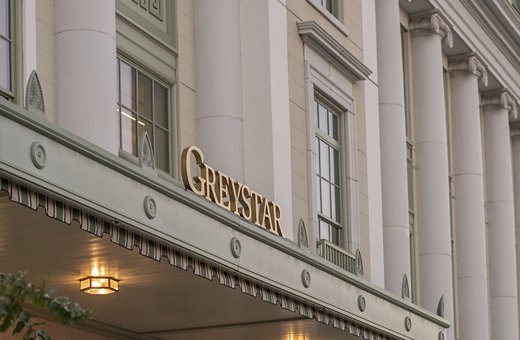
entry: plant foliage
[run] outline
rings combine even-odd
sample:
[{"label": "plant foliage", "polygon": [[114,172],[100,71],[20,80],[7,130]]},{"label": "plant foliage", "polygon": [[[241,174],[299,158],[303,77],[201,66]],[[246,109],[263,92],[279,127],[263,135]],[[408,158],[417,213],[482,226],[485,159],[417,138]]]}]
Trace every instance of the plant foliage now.
[{"label": "plant foliage", "polygon": [[31,322],[32,315],[24,309],[24,303],[31,303],[50,312],[56,321],[66,325],[69,325],[76,321],[86,320],[91,315],[91,311],[83,309],[79,304],[71,302],[68,297],[60,296],[54,297],[55,290],[46,290],[44,281],[40,287],[26,281],[26,272],[20,272],[16,275],[9,273],[0,273],[0,332],[5,332],[12,328],[14,337],[23,333],[23,340],[45,340],[50,339],[49,335],[43,331],[36,328],[44,323],[39,322],[35,323]]}]

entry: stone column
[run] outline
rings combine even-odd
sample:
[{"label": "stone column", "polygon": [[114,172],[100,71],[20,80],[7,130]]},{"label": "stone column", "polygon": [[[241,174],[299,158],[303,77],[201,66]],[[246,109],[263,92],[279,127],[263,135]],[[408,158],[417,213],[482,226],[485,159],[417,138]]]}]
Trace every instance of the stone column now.
[{"label": "stone column", "polygon": [[488,230],[488,246],[490,289],[490,307],[492,339],[519,339],[518,319],[517,268],[515,246],[515,228],[513,190],[513,181],[509,121],[509,112],[516,114],[516,105],[506,91],[498,94],[484,97],[482,103],[484,111],[483,116],[486,199]]},{"label": "stone column", "polygon": [[381,160],[383,223],[385,278],[385,289],[401,297],[404,274],[410,281],[410,250],[409,217],[407,177],[406,122],[404,100],[403,65],[402,54],[399,4],[399,0],[383,0],[376,2],[379,93],[379,107]]},{"label": "stone column", "polygon": [[449,65],[451,80],[452,130],[454,188],[456,198],[455,211],[455,219],[457,254],[457,269],[459,312],[459,325],[461,340],[482,339],[490,339],[488,293],[486,246],[486,238],[482,144],[480,116],[478,78],[484,86],[487,86],[487,71],[476,57],[473,56],[452,60]]},{"label": "stone column", "polygon": [[[514,188],[514,198],[515,220],[516,248],[517,274],[517,292],[520,293],[520,126],[517,120],[511,129],[511,143],[512,163]],[[520,315],[520,302],[519,304],[519,317]]]},{"label": "stone column", "polygon": [[[453,325],[453,299],[450,222],[449,191],[449,176],[445,104],[443,74],[443,61],[441,43],[446,42],[448,46],[452,46],[452,34],[450,29],[438,14],[417,18],[410,23],[412,34],[413,96],[416,160],[417,171],[416,176],[416,208],[419,242],[420,304],[430,311],[444,310],[444,315]],[[448,339],[454,339],[454,330],[452,326],[447,331]],[[438,308],[440,304],[444,304],[444,308]]]},{"label": "stone column", "polygon": [[301,216],[297,216],[294,222],[292,216],[292,197],[291,136],[289,132],[291,128],[289,100],[289,87],[287,33],[287,9],[282,3],[276,0],[264,1],[240,1],[240,25],[242,82],[244,170],[244,182],[263,195],[272,199],[281,206],[282,214],[281,222],[285,237],[291,238]]},{"label": "stone column", "polygon": [[194,26],[196,85],[196,122],[198,146],[203,150],[207,163],[239,181],[244,181],[244,174],[242,96],[239,0],[229,0],[215,1],[195,0],[194,5]]},{"label": "stone column", "polygon": [[377,41],[377,32],[372,28],[377,27],[376,0],[362,0],[363,46],[365,56],[364,63],[373,73],[368,77],[370,81],[365,81],[361,83],[364,89],[365,124],[367,165],[368,209],[370,248],[370,276],[371,282],[385,289],[384,240],[383,232],[382,201],[382,184],[380,132],[379,103],[373,99],[378,98],[379,84],[378,78]]},{"label": "stone column", "polygon": [[119,117],[117,111],[117,76],[115,6],[115,0],[55,0],[54,5],[56,56],[56,77],[57,109],[57,124],[87,140],[113,153],[117,154],[119,147]]}]

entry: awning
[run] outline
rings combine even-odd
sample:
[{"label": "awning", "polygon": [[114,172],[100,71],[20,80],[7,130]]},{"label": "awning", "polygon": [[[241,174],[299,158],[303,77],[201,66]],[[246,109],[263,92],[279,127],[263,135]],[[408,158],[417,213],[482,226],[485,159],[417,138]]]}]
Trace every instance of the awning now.
[{"label": "awning", "polygon": [[211,263],[204,259],[194,256],[179,248],[156,241],[148,235],[130,231],[128,227],[108,222],[77,207],[72,206],[56,199],[51,198],[37,191],[1,177],[1,190],[7,193],[10,200],[34,210],[43,208],[47,216],[71,225],[74,221],[78,223],[81,229],[98,237],[109,236],[111,242],[129,250],[138,248],[141,255],[159,262],[164,257],[169,264],[209,280],[217,279],[219,283],[232,289],[239,287],[242,293],[256,297],[260,296],[262,301],[277,305],[284,309],[299,313],[302,316],[315,319],[320,323],[329,324],[336,328],[364,339],[378,340],[397,339],[383,334],[379,334],[359,324],[328,312],[323,306],[312,305],[288,295],[283,292],[277,291],[251,280],[240,273]]}]

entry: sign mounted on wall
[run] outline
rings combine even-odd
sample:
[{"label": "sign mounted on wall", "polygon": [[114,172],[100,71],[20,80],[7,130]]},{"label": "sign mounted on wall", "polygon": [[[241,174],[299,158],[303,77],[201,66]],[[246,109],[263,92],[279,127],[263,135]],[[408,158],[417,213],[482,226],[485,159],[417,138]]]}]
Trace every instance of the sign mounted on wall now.
[{"label": "sign mounted on wall", "polygon": [[[280,206],[252,190],[246,185],[239,182],[204,163],[204,156],[201,150],[195,146],[190,146],[183,150],[181,158],[181,165],[182,179],[185,187],[197,194],[240,216],[269,231],[284,238],[280,222],[282,213],[281,212]],[[191,164],[192,156],[195,161],[197,166],[200,170],[200,176],[193,176]]]}]

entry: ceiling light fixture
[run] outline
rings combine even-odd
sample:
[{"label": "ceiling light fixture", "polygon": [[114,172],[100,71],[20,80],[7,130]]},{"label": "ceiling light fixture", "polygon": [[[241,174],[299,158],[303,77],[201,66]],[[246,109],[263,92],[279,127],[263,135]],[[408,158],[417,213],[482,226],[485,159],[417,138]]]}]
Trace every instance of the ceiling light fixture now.
[{"label": "ceiling light fixture", "polygon": [[119,291],[119,280],[112,277],[106,276],[86,276],[80,280],[80,291],[93,295],[107,295]]}]

